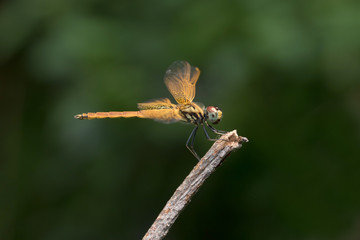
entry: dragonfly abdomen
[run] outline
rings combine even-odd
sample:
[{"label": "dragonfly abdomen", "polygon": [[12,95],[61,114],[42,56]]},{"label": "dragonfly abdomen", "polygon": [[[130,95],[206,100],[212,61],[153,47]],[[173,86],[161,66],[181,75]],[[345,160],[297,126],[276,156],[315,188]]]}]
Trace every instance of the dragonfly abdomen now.
[{"label": "dragonfly abdomen", "polygon": [[137,117],[141,117],[141,115],[139,111],[124,111],[122,112],[97,112],[93,113],[93,112],[79,114],[74,116],[76,118],[82,120],[86,119],[89,120],[94,119],[113,118],[126,118]]},{"label": "dragonfly abdomen", "polygon": [[147,118],[157,120],[167,123],[183,120],[183,117],[179,114],[179,110],[177,109],[145,109],[147,110],[133,111],[110,112],[99,112],[91,113],[93,112],[79,114],[74,116],[77,119],[83,120],[84,119],[90,120],[92,119],[115,118],[132,118],[130,117]]}]

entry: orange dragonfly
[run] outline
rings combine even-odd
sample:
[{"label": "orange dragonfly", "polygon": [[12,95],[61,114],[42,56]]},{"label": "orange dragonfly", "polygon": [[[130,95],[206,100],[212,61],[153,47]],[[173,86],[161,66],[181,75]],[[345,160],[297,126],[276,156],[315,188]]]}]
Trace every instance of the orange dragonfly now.
[{"label": "orange dragonfly", "polygon": [[218,107],[212,106],[206,107],[200,103],[193,102],[195,95],[195,86],[200,74],[199,68],[191,66],[187,61],[175,61],[170,66],[165,73],[164,80],[166,86],[178,104],[174,104],[167,98],[159,99],[137,104],[139,111],[123,111],[99,112],[91,113],[93,112],[79,114],[74,116],[77,119],[89,119],[116,118],[132,118],[130,117],[147,118],[152,119],[167,123],[180,121],[195,125],[186,143],[187,148],[199,161],[200,159],[194,148],[194,140],[199,126],[202,125],[206,138],[211,141],[218,140],[210,138],[206,130],[206,126],[213,132],[216,134],[221,135],[226,133],[226,131],[221,131],[216,129],[207,122],[214,124],[219,123],[222,118],[222,112]]}]

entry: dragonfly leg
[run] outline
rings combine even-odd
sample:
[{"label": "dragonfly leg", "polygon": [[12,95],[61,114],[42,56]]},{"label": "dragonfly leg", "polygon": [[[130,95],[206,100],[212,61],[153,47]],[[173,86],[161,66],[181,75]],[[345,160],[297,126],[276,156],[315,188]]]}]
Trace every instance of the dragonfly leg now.
[{"label": "dragonfly leg", "polygon": [[216,141],[219,139],[214,139],[210,137],[208,133],[204,124],[203,125],[202,124],[205,135],[207,139],[207,140],[212,141]]},{"label": "dragonfly leg", "polygon": [[211,131],[219,135],[222,135],[228,133],[227,131],[218,130],[216,129],[208,123],[206,122],[205,122],[207,126],[208,126]]},{"label": "dragonfly leg", "polygon": [[191,133],[186,143],[186,146],[195,157],[200,161],[200,158],[196,152],[194,148],[194,142],[197,131],[198,130],[198,126],[196,126]]}]

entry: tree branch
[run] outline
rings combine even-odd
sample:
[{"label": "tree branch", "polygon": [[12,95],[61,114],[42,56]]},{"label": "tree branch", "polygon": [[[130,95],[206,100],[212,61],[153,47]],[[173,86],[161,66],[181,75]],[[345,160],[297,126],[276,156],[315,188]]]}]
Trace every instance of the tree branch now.
[{"label": "tree branch", "polygon": [[219,167],[227,156],[233,151],[241,147],[243,142],[248,142],[248,139],[237,135],[236,130],[234,130],[224,135],[212,145],[210,149],[189,174],[175,192],[156,219],[142,240],[156,240],[164,238],[175,221],[182,211],[190,201],[191,199],[199,189],[207,178]]}]

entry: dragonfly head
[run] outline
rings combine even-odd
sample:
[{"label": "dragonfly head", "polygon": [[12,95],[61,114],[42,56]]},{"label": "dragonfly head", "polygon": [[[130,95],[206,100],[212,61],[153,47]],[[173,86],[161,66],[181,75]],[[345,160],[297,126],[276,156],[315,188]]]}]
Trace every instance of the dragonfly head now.
[{"label": "dragonfly head", "polygon": [[218,124],[222,118],[222,111],[217,107],[213,106],[209,106],[206,108],[206,112],[207,118],[212,124]]}]

